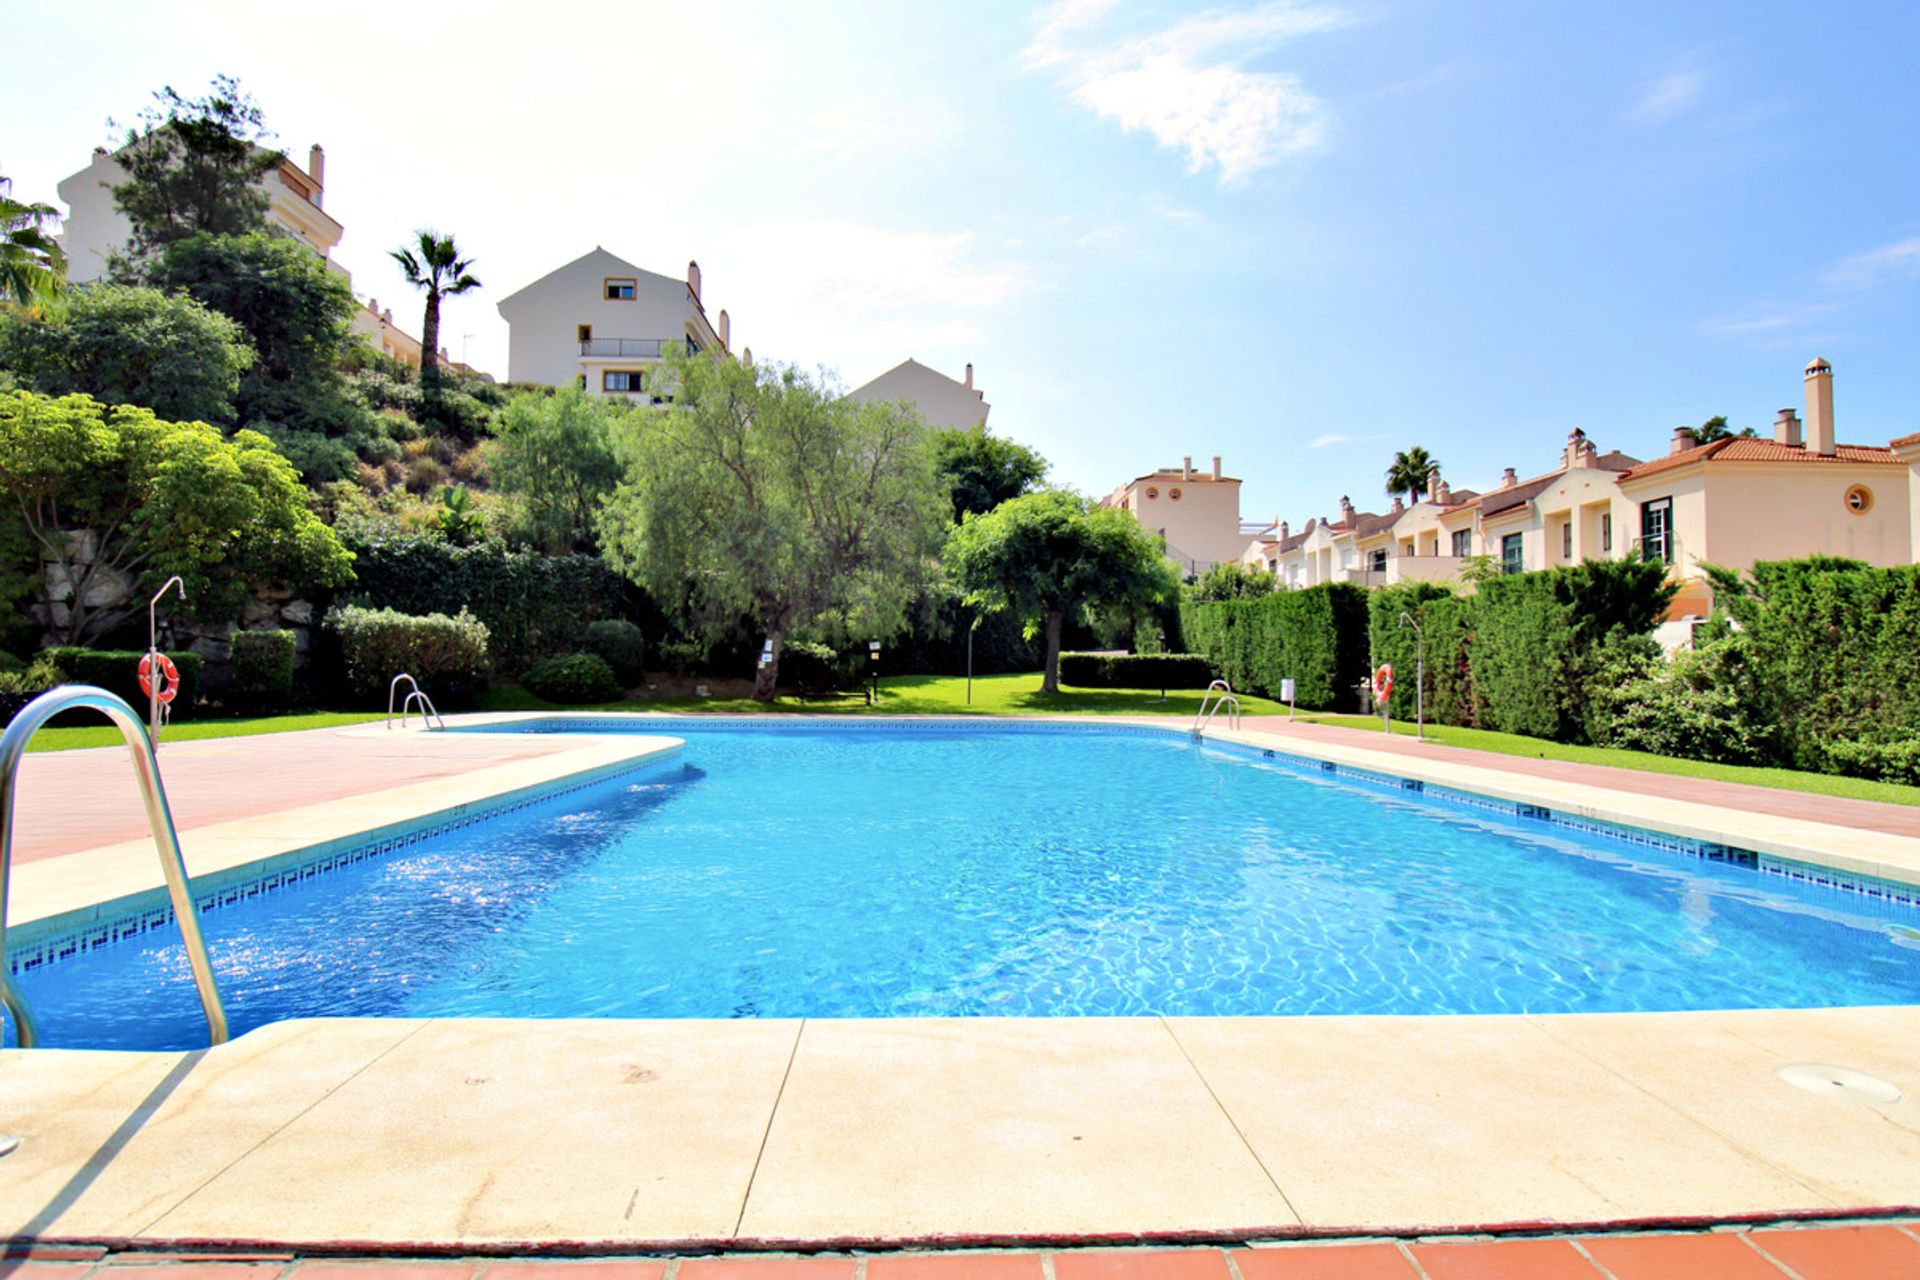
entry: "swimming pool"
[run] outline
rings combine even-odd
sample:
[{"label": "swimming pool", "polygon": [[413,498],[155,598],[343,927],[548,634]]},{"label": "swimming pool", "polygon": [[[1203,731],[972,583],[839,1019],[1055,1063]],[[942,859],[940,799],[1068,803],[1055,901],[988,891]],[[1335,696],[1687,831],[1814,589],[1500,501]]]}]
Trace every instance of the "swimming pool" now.
[{"label": "swimming pool", "polygon": [[[687,740],[679,757],[205,913],[202,921],[235,1032],[297,1016],[781,1017],[1406,1014],[1658,1010],[1908,1003],[1920,1000],[1920,907],[1800,883],[1672,849],[1327,771],[1311,761],[1197,743],[1182,733],[1096,726],[648,720],[625,725]],[[178,934],[169,925],[18,973],[50,1044],[154,1048],[205,1043]]]}]

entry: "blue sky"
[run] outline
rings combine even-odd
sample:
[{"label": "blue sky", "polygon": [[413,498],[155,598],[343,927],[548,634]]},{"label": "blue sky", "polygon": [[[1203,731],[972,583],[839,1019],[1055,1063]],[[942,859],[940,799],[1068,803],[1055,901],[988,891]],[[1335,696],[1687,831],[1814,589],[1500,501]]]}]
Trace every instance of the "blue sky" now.
[{"label": "blue sky", "polygon": [[669,275],[700,259],[708,305],[730,309],[737,343],[860,383],[909,355],[955,374],[971,359],[999,431],[1041,448],[1062,481],[1095,493],[1159,464],[1223,454],[1250,518],[1328,514],[1343,492],[1376,509],[1392,451],[1424,444],[1456,487],[1548,470],[1570,428],[1642,457],[1663,450],[1672,427],[1721,412],[1765,430],[1779,407],[1800,404],[1800,368],[1816,354],[1834,362],[1840,439],[1870,444],[1920,429],[1919,4],[1316,2],[1200,7],[1075,0],[1049,5],[824,3],[554,6],[534,20],[527,5],[340,5],[315,29],[274,20],[279,7],[233,4],[36,6],[7,20],[23,49],[0,88],[0,165],[21,197],[43,199],[164,82],[192,92],[223,71],[252,88],[288,151],[328,148],[328,209],[348,227],[338,254],[359,288],[417,322],[417,306],[382,253],[420,224],[454,230],[488,288],[450,308],[446,345],[504,373],[506,336],[493,302],[597,244]]}]

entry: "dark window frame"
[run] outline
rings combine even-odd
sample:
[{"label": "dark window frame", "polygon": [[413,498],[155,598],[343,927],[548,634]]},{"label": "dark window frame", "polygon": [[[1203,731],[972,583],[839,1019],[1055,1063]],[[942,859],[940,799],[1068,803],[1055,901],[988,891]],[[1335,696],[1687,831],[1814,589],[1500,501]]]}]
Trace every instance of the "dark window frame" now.
[{"label": "dark window frame", "polygon": [[1501,560],[1502,572],[1506,574],[1517,574],[1525,571],[1524,558],[1524,535],[1521,531],[1503,535],[1501,541]]},{"label": "dark window frame", "polygon": [[[628,369],[607,369],[602,371],[602,393],[607,394],[645,394],[645,371]],[[615,378],[627,380],[627,384],[620,386],[612,385]]]},{"label": "dark window frame", "polygon": [[609,277],[603,279],[603,300],[616,301],[636,301],[637,291],[637,278]]},{"label": "dark window frame", "polygon": [[1670,495],[1641,503],[1641,531],[1640,546],[1644,558],[1670,564],[1674,562],[1674,551],[1672,499]]}]

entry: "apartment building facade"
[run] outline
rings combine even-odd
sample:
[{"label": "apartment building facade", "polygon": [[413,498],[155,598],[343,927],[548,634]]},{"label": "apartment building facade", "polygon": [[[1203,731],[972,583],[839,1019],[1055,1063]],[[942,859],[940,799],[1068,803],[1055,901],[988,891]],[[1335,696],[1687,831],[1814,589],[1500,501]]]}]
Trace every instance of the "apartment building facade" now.
[{"label": "apartment building facade", "polygon": [[1221,457],[1215,455],[1210,471],[1197,471],[1189,455],[1179,468],[1163,468],[1123,483],[1101,500],[1101,506],[1130,511],[1144,528],[1163,536],[1167,557],[1189,576],[1204,573],[1218,563],[1240,560],[1247,548],[1249,534],[1240,519],[1240,479],[1223,474]]},{"label": "apartment building facade", "polygon": [[991,409],[982,391],[975,387],[973,364],[966,364],[963,379],[957,380],[911,358],[848,393],[848,398],[863,403],[907,402],[932,425],[939,428],[962,429],[984,428]]},{"label": "apartment building facade", "polygon": [[702,280],[698,262],[689,262],[685,280],[648,271],[599,247],[535,280],[498,302],[496,309],[509,326],[508,381],[559,386],[578,385],[592,395],[636,397],[654,403],[653,370],[668,350],[685,345],[694,350],[730,350],[730,318],[724,309],[710,322],[701,297]]}]

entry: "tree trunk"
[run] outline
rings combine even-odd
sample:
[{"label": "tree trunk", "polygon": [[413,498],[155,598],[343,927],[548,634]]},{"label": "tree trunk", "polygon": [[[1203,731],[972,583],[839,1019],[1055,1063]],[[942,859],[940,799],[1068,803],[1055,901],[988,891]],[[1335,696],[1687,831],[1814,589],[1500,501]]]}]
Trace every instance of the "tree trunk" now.
[{"label": "tree trunk", "polygon": [[440,325],[440,299],[437,291],[429,289],[427,297],[423,322],[421,378],[423,389],[437,384],[439,376],[438,361],[438,341]]},{"label": "tree trunk", "polygon": [[777,682],[778,666],[783,647],[783,634],[776,630],[769,632],[766,638],[771,645],[770,658],[757,666],[752,697],[757,702],[770,702],[774,699]]},{"label": "tree trunk", "polygon": [[1059,693],[1058,670],[1064,620],[1064,611],[1051,611],[1046,614],[1045,626],[1046,652],[1041,692],[1047,694]]}]

